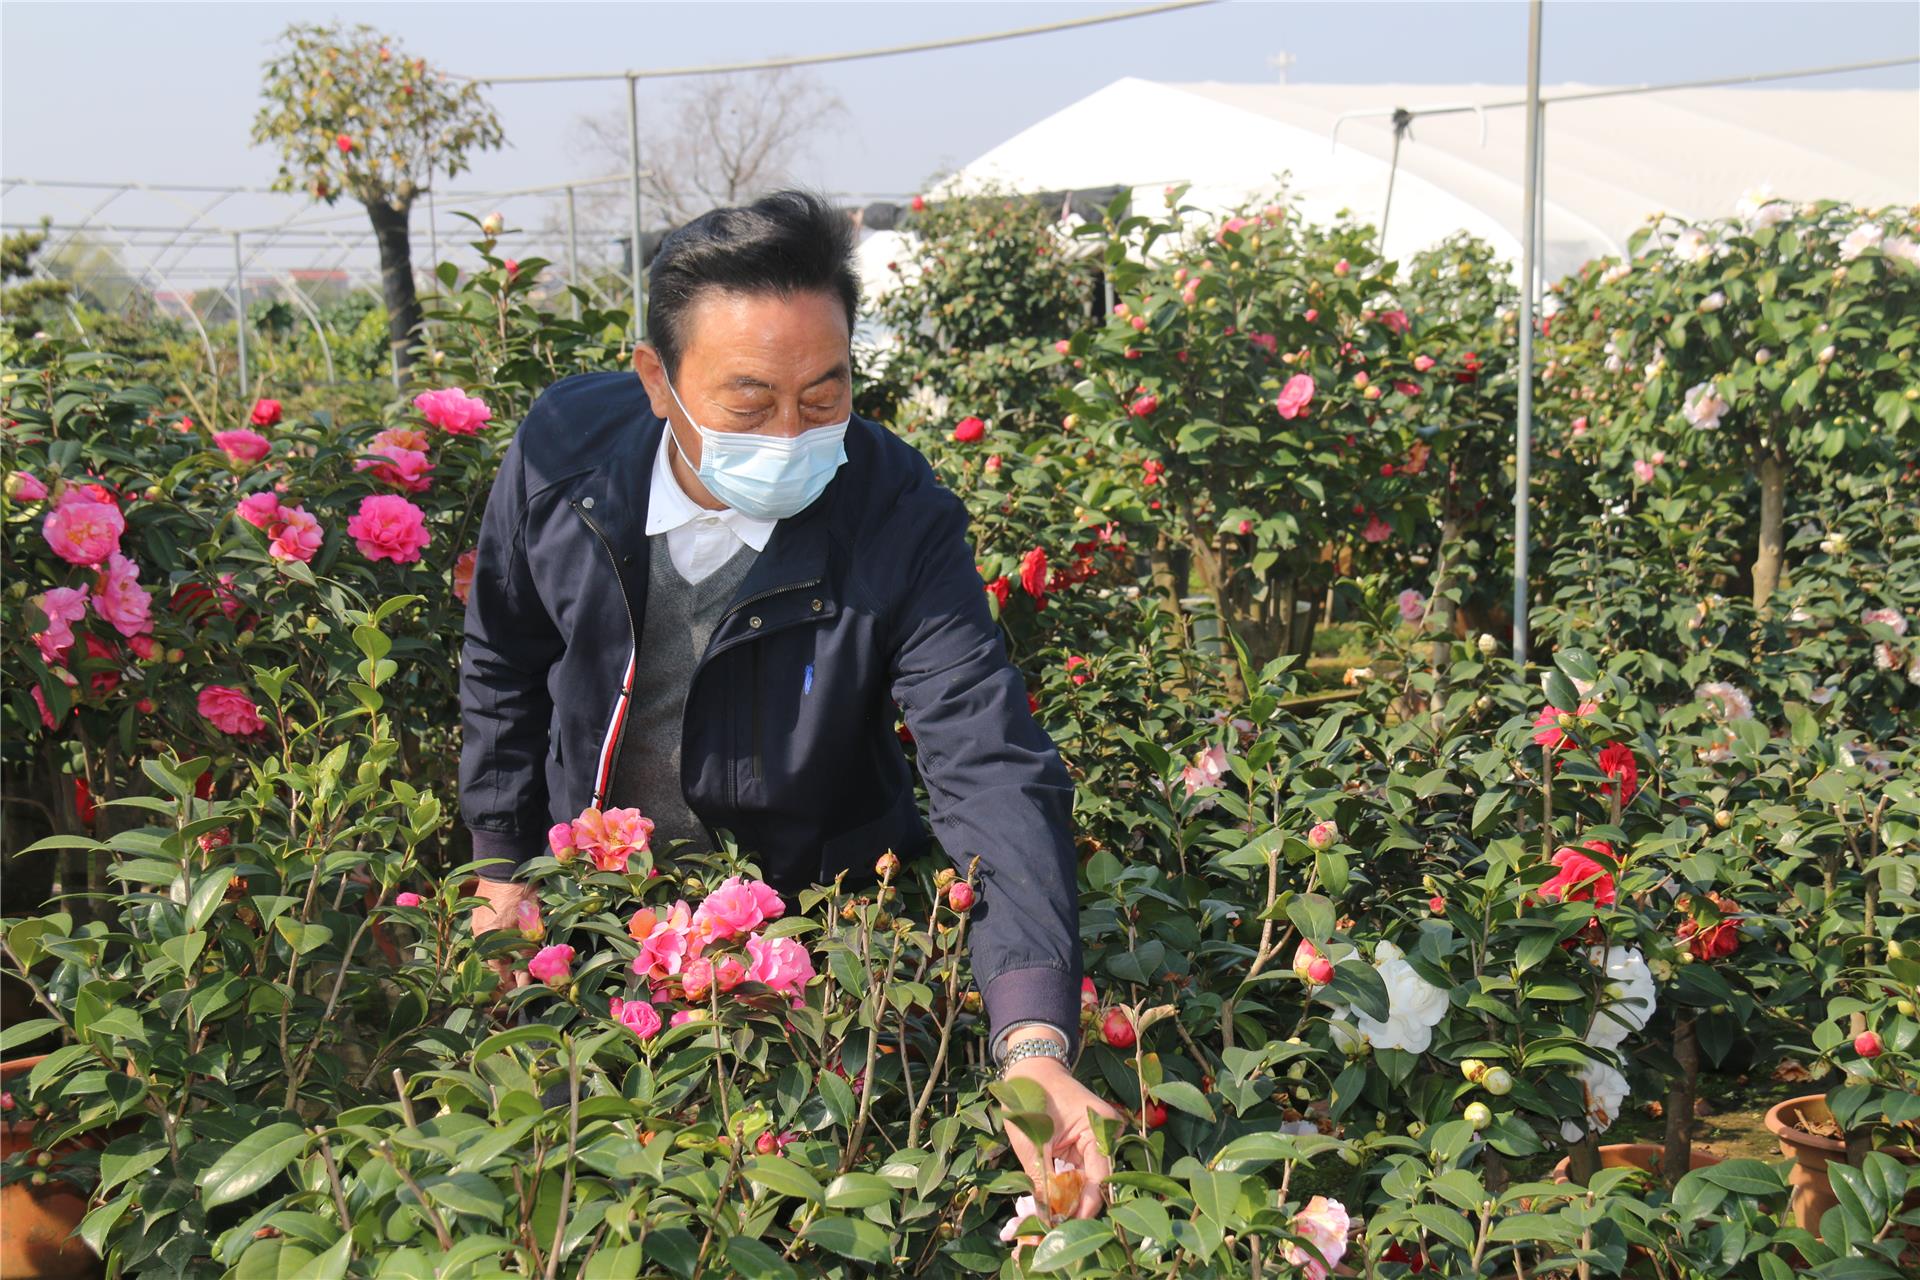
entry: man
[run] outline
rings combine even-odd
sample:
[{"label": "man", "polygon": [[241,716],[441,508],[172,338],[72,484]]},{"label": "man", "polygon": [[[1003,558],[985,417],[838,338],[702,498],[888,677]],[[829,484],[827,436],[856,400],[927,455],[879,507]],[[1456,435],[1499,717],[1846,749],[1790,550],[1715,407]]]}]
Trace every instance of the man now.
[{"label": "man", "polygon": [[[635,806],[655,822],[654,847],[711,850],[725,827],[782,893],[870,872],[887,849],[910,859],[929,843],[893,720],[897,702],[915,739],[939,842],[962,869],[981,859],[970,954],[1000,1061],[1046,1090],[1056,1129],[1051,1151],[1089,1173],[1078,1214],[1096,1213],[1107,1166],[1093,1146],[1088,1112],[1117,1115],[1070,1074],[1082,986],[1069,781],[1007,658],[967,541],[965,510],[912,447],[852,411],[851,335],[859,295],[849,222],[816,196],[784,191],[747,207],[712,211],[670,235],[652,264],[647,341],[636,346],[633,371],[569,376],[538,397],[503,461],[483,516],[462,661],[461,809],[479,859],[499,859],[483,874],[475,930],[512,924],[531,887],[513,880],[516,867],[543,852],[548,827],[589,807]],[[1030,1176],[1042,1171],[1037,1152],[1016,1132],[1013,1145]]]}]

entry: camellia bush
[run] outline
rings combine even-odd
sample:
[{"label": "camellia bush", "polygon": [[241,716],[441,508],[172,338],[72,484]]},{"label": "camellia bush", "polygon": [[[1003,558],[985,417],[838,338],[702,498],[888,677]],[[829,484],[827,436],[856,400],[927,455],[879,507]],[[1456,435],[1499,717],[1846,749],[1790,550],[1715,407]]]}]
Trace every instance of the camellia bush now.
[{"label": "camellia bush", "polygon": [[[617,313],[559,319],[527,301],[542,263],[499,260],[483,220],[470,273],[444,263],[424,381],[391,403],[270,398],[215,419],[108,354],[42,338],[8,348],[4,397],[6,850],[11,868],[59,865],[60,899],[0,918],[0,956],[35,1008],[0,1031],[3,1050],[45,1052],[0,1098],[34,1133],[6,1180],[85,1191],[80,1237],[122,1274],[404,1276],[1301,1275],[1891,1277],[1912,1273],[1920,1180],[1920,820],[1911,647],[1920,538],[1899,466],[1828,464],[1791,504],[1780,581],[1762,610],[1739,587],[1745,543],[1728,522],[1732,480],[1620,489],[1613,450],[1678,429],[1655,401],[1581,394],[1571,346],[1547,383],[1590,421],[1545,427],[1544,493],[1559,496],[1540,664],[1518,666],[1468,620],[1483,606],[1504,479],[1505,290],[1476,246],[1453,243],[1391,271],[1364,227],[1306,228],[1278,203],[1192,236],[1175,191],[1163,220],[1109,214],[1083,260],[1045,222],[990,203],[926,211],[959,256],[911,275],[889,324],[939,341],[898,346],[867,388],[970,504],[982,573],[1035,706],[1075,778],[1085,983],[1079,1075],[1123,1115],[1095,1127],[1115,1169],[1099,1216],[1071,1219],[1086,1170],[1020,1171],[1009,1134],[1045,1142],[1050,1122],[1033,1088],[994,1081],[966,957],[975,868],[893,858],[785,900],[762,884],[751,848],[691,860],[655,846],[643,812],[567,814],[530,870],[540,907],[477,939],[452,786],[455,651],[478,497],[534,393],[565,374],[624,363]],[[1788,1164],[1695,1149],[1689,1121],[1705,1077],[1791,1063],[1832,1115],[1834,1208],[1800,1222]],[[1339,698],[1307,697],[1296,623],[1336,581],[1372,659]],[[1608,1167],[1604,1148],[1655,1102],[1668,1119],[1654,1170]],[[1176,549],[1219,600],[1225,636],[1198,637],[1171,578]],[[1077,301],[1095,259],[1126,310],[1082,320]],[[1004,277],[1060,252],[1043,288],[1009,295]],[[500,990],[495,960],[530,979]]]}]

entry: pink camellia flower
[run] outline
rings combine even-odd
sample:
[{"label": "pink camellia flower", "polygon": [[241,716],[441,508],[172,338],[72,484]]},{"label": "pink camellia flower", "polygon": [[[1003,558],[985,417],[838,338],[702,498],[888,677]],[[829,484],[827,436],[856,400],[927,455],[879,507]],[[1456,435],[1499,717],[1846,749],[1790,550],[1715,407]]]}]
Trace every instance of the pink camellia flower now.
[{"label": "pink camellia flower", "polygon": [[43,535],[53,551],[70,564],[90,566],[99,564],[120,551],[119,540],[125,529],[125,519],[113,503],[64,497],[47,516],[42,524]]},{"label": "pink camellia flower", "polygon": [[1589,428],[1588,418],[1584,415],[1575,418],[1571,424],[1571,434],[1576,437],[1584,436]]},{"label": "pink camellia flower", "polygon": [[1139,397],[1130,404],[1128,411],[1131,417],[1142,418],[1150,416],[1158,409],[1160,402],[1157,396],[1151,394],[1147,394]]},{"label": "pink camellia flower", "polygon": [[816,974],[806,947],[794,938],[768,938],[755,934],[748,937],[746,947],[750,959],[745,976],[746,980],[760,983],[781,994],[797,994]]},{"label": "pink camellia flower", "polygon": [[1656,473],[1654,464],[1644,459],[1636,459],[1632,465],[1633,474],[1640,483],[1651,483]]},{"label": "pink camellia flower", "polygon": [[1423,354],[1415,357],[1413,363],[1415,369],[1419,372],[1425,372],[1433,368],[1436,362],[1429,356]]},{"label": "pink camellia flower", "polygon": [[427,431],[409,427],[395,427],[385,429],[376,434],[369,446],[369,452],[379,453],[391,448],[399,448],[425,452],[430,449],[430,439]]},{"label": "pink camellia flower", "polygon": [[266,530],[280,515],[280,500],[278,495],[269,489],[247,495],[237,504],[236,513],[239,518],[259,529]]},{"label": "pink camellia flower", "polygon": [[517,275],[519,265],[516,259],[508,258],[503,260],[502,265],[506,275],[511,278]]},{"label": "pink camellia flower", "polygon": [[1081,991],[1081,1003],[1083,1007],[1097,1007],[1099,1000],[1098,990],[1092,978],[1083,976]]},{"label": "pink camellia flower", "polygon": [[125,637],[146,634],[152,630],[150,595],[137,584],[139,570],[136,564],[117,552],[110,556],[107,565],[96,580],[92,603],[95,614]]},{"label": "pink camellia flower", "polygon": [[245,737],[262,731],[266,727],[258,712],[257,706],[240,691],[226,686],[210,685],[201,689],[197,696],[198,713],[223,732],[233,736]]},{"label": "pink camellia flower", "polygon": [[87,612],[89,588],[84,585],[78,588],[52,588],[33,598],[33,602],[48,619],[47,628],[33,636],[44,662],[51,665],[61,662],[74,643],[75,638],[71,628],[72,623],[82,620]]},{"label": "pink camellia flower", "polygon": [[1323,850],[1329,847],[1339,839],[1339,831],[1336,821],[1326,820],[1315,824],[1309,830],[1306,838],[1308,845],[1317,850]]},{"label": "pink camellia flower", "polygon": [[1397,334],[1405,334],[1411,329],[1410,321],[1404,310],[1397,310],[1379,312],[1375,319],[1391,332]]},{"label": "pink camellia flower", "polygon": [[979,441],[984,435],[986,429],[983,420],[977,417],[970,416],[961,420],[952,431],[952,439],[958,443],[971,443]]},{"label": "pink camellia flower", "polygon": [[445,388],[416,395],[413,403],[429,423],[455,435],[468,435],[476,433],[491,417],[491,410],[484,401],[468,395],[460,388]]},{"label": "pink camellia flower", "polygon": [[1854,1038],[1853,1045],[1856,1053],[1863,1058],[1872,1058],[1880,1056],[1884,1051],[1880,1037],[1873,1031],[1864,1031]]},{"label": "pink camellia flower", "polygon": [[231,464],[236,466],[252,464],[263,458],[270,452],[271,446],[267,438],[257,432],[245,428],[213,433],[212,442],[226,454]]},{"label": "pink camellia flower", "polygon": [[1303,414],[1311,403],[1315,390],[1314,378],[1306,374],[1296,374],[1289,378],[1283,387],[1276,401],[1278,416],[1284,420],[1291,420]]},{"label": "pink camellia flower", "polygon": [[1404,623],[1417,626],[1426,616],[1426,597],[1415,588],[1407,588],[1400,593],[1398,599],[1398,611]]},{"label": "pink camellia flower", "polygon": [[563,822],[552,825],[548,834],[548,841],[551,852],[557,861],[564,863],[571,861],[578,851],[571,823]]},{"label": "pink camellia flower", "polygon": [[1248,335],[1248,340],[1250,344],[1265,352],[1267,356],[1272,357],[1276,355],[1278,342],[1277,335],[1265,332],[1253,332]]},{"label": "pink camellia flower", "polygon": [[669,1027],[676,1027],[695,1020],[701,1016],[701,1011],[689,1009],[683,1009],[674,1013],[669,1020]]},{"label": "pink camellia flower", "polygon": [[665,916],[656,917],[649,909],[638,912],[629,926],[629,933],[640,943],[640,950],[632,964],[633,973],[660,982],[682,972],[688,962],[699,957],[705,940],[694,933],[692,913],[686,901],[678,901]]},{"label": "pink camellia flower", "polygon": [[1245,218],[1237,217],[1231,217],[1216,232],[1215,239],[1217,243],[1223,243],[1226,234],[1240,232],[1249,224]]},{"label": "pink camellia flower", "polygon": [[1291,1230],[1310,1244],[1320,1255],[1318,1259],[1298,1244],[1290,1242],[1285,1247],[1285,1259],[1290,1264],[1300,1268],[1305,1280],[1325,1280],[1331,1269],[1338,1265],[1347,1249],[1347,1240],[1352,1223],[1341,1202],[1316,1194],[1294,1217]]},{"label": "pink camellia flower", "polygon": [[570,968],[575,956],[575,948],[562,944],[554,944],[543,947],[529,962],[527,968],[529,975],[549,986],[556,986],[567,981],[570,975]]},{"label": "pink camellia flower", "polygon": [[463,605],[468,601],[473,581],[477,559],[477,549],[470,548],[462,553],[457,559],[452,571],[452,592]]},{"label": "pink camellia flower", "polygon": [[1342,258],[1335,265],[1332,272],[1339,277],[1343,277],[1350,273],[1350,265],[1347,259]]},{"label": "pink camellia flower", "polygon": [[609,1015],[611,1019],[623,1025],[643,1041],[650,1039],[662,1030],[662,1021],[653,1006],[646,1001],[638,1000],[629,1001],[614,996],[609,1002]]},{"label": "pink camellia flower", "polygon": [[1181,781],[1189,798],[1218,786],[1228,767],[1228,757],[1224,746],[1214,745],[1200,752],[1195,758],[1195,762],[1182,770]]},{"label": "pink camellia flower", "polygon": [[383,494],[368,496],[362,500],[356,515],[348,520],[347,530],[364,556],[375,561],[386,559],[398,564],[417,562],[431,538],[422,511],[410,501],[397,495]]},{"label": "pink camellia flower", "polygon": [[250,421],[255,426],[265,428],[278,424],[282,418],[282,404],[276,399],[262,398],[255,401],[250,413]]},{"label": "pink camellia flower", "polygon": [[1909,628],[1908,621],[1900,610],[1889,608],[1863,610],[1860,619],[1861,625],[1883,625],[1889,627],[1896,636],[1905,636]]},{"label": "pink camellia flower", "polygon": [[726,955],[715,961],[703,956],[690,959],[681,973],[682,988],[688,1000],[696,1000],[706,995],[711,987],[722,993],[730,991],[746,980],[747,968],[736,956]]},{"label": "pink camellia flower", "polygon": [[701,903],[693,918],[693,929],[703,940],[718,941],[735,935],[748,933],[783,914],[784,905],[777,892],[761,881],[744,881],[737,875],[728,878]]},{"label": "pink camellia flower", "polygon": [[[158,644],[149,633],[128,638],[128,646],[138,659],[149,661],[158,657],[160,653]],[[151,713],[153,706],[151,700],[142,698],[140,708],[143,714]]]},{"label": "pink camellia flower", "polygon": [[573,839],[578,848],[588,855],[598,870],[625,873],[632,853],[649,851],[654,823],[634,808],[617,808],[604,811],[588,808],[573,823]]},{"label": "pink camellia flower", "polygon": [[432,486],[428,475],[434,468],[425,451],[389,445],[370,447],[369,452],[380,455],[384,462],[366,458],[357,459],[353,464],[356,471],[370,471],[377,482],[408,492],[424,492]]},{"label": "pink camellia flower", "polygon": [[1369,543],[1379,543],[1385,541],[1391,536],[1392,528],[1376,515],[1372,515],[1362,531],[1362,538]]},{"label": "pink camellia flower", "polygon": [[58,728],[58,724],[52,714],[41,687],[36,683],[32,687],[30,692],[33,700],[36,704],[42,721],[45,727],[50,730]]},{"label": "pink camellia flower", "polygon": [[1001,470],[1003,463],[1000,455],[996,454],[988,456],[983,465],[984,472],[991,474],[996,474]]},{"label": "pink camellia flower", "polygon": [[525,939],[536,942],[540,941],[545,935],[544,924],[538,900],[528,899],[521,902],[516,909],[516,925]]},{"label": "pink camellia flower", "polygon": [[408,891],[397,894],[395,900],[396,906],[405,908],[418,907],[423,902],[420,894]]},{"label": "pink camellia flower", "polygon": [[12,1094],[9,1092],[0,1092],[0,1111],[10,1111],[15,1109],[16,1104]]},{"label": "pink camellia flower", "polygon": [[1317,309],[1313,308],[1309,308],[1303,313],[1303,317],[1307,323],[1316,323],[1319,314]]},{"label": "pink camellia flower", "polygon": [[1067,339],[1057,340],[1054,344],[1054,349],[1058,354],[1065,355],[1070,354],[1071,348],[1071,343]]},{"label": "pink camellia flower", "polygon": [[10,473],[5,488],[8,497],[21,502],[32,502],[44,499],[49,492],[43,482],[29,472],[16,470]]},{"label": "pink camellia flower", "polygon": [[271,538],[268,550],[272,558],[282,561],[310,562],[324,541],[324,532],[315,518],[301,507],[282,508],[277,519],[269,529]]}]

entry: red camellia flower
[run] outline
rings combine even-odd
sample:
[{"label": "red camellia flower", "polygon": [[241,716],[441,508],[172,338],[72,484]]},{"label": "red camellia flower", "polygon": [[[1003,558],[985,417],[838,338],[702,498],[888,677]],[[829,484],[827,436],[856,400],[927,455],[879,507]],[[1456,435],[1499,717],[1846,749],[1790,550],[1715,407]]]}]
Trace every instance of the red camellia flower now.
[{"label": "red camellia flower", "polygon": [[1157,396],[1150,394],[1145,394],[1133,401],[1129,408],[1129,415],[1138,418],[1142,418],[1152,415],[1158,408],[1160,403]]},{"label": "red camellia flower", "polygon": [[985,583],[985,589],[995,597],[999,609],[1003,611],[1007,608],[1011,595],[1011,583],[1008,577],[1003,574]]},{"label": "red camellia flower", "polygon": [[[1575,848],[1570,846],[1559,849],[1550,861],[1558,869],[1555,875],[1540,887],[1539,896],[1544,901],[1591,902],[1597,905],[1613,905],[1617,899],[1614,876],[1607,866]],[[1612,860],[1612,847],[1604,841],[1593,840],[1585,843],[1584,848]]]},{"label": "red camellia flower", "polygon": [[1143,464],[1143,470],[1142,485],[1147,486],[1153,486],[1161,483],[1165,473],[1165,464],[1156,459],[1148,459]]},{"label": "red camellia flower", "polygon": [[[1548,705],[1537,715],[1533,725],[1537,731],[1531,739],[1535,744],[1553,750],[1560,750],[1576,744],[1575,740],[1559,726],[1559,717],[1566,713],[1562,709]],[[1581,702],[1576,713],[1580,718],[1590,715],[1597,710],[1599,704],[1592,702]]]},{"label": "red camellia flower", "polygon": [[973,443],[979,441],[984,435],[986,427],[982,419],[970,416],[961,420],[952,431],[952,439],[958,443]]},{"label": "red camellia flower", "polygon": [[1853,1044],[1856,1052],[1863,1058],[1872,1058],[1880,1056],[1884,1050],[1880,1038],[1875,1032],[1866,1031],[1855,1037]]},{"label": "red camellia flower", "polygon": [[1457,383],[1470,383],[1477,379],[1480,363],[1476,353],[1470,351],[1463,354],[1461,370],[1454,375]]},{"label": "red camellia flower", "polygon": [[1045,550],[1037,547],[1032,549],[1022,557],[1020,569],[1020,584],[1028,595],[1041,602],[1048,592],[1047,557]]},{"label": "red camellia flower", "polygon": [[1603,795],[1613,796],[1617,792],[1620,803],[1624,806],[1638,790],[1638,773],[1637,760],[1630,748],[1620,743],[1611,743],[1598,753],[1598,767],[1611,780],[1600,787]]},{"label": "red camellia flower", "polygon": [[1066,671],[1070,673],[1071,682],[1077,686],[1086,684],[1087,675],[1076,671],[1077,668],[1087,664],[1089,660],[1083,656],[1075,655],[1068,657],[1065,664]]},{"label": "red camellia flower", "polygon": [[281,402],[274,399],[262,398],[255,401],[250,414],[250,420],[253,425],[259,427],[269,427],[278,424],[282,419],[283,408]]},{"label": "red camellia flower", "polygon": [[85,778],[77,776],[73,780],[73,802],[76,815],[82,824],[91,826],[97,817],[97,809],[92,797],[90,787]]},{"label": "red camellia flower", "polygon": [[1130,1018],[1121,1009],[1110,1009],[1103,1019],[1101,1029],[1104,1040],[1111,1047],[1118,1049],[1126,1049],[1134,1046],[1137,1039],[1136,1030]]},{"label": "red camellia flower", "polygon": [[1168,1114],[1165,1105],[1157,1101],[1149,1101],[1144,1111],[1144,1117],[1148,1128],[1155,1129],[1162,1127],[1167,1122]]},{"label": "red camellia flower", "polygon": [[923,196],[917,194],[912,197],[910,207],[915,212],[921,212],[925,210],[926,206],[926,202]]},{"label": "red camellia flower", "polygon": [[336,139],[336,146],[342,154],[350,153],[355,147],[354,139],[350,136],[345,134],[339,134]]}]

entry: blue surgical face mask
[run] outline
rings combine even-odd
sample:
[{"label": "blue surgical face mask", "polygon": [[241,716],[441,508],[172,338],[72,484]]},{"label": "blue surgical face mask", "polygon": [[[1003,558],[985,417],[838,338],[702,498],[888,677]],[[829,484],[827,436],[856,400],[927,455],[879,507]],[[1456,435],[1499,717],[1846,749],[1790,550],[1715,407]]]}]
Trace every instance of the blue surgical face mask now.
[{"label": "blue surgical face mask", "polygon": [[851,417],[835,424],[812,427],[791,438],[771,437],[744,432],[715,432],[695,422],[667,378],[668,388],[686,421],[698,433],[702,446],[697,476],[715,498],[746,515],[761,519],[783,519],[797,514],[815,501],[847,458],[843,442]]}]

